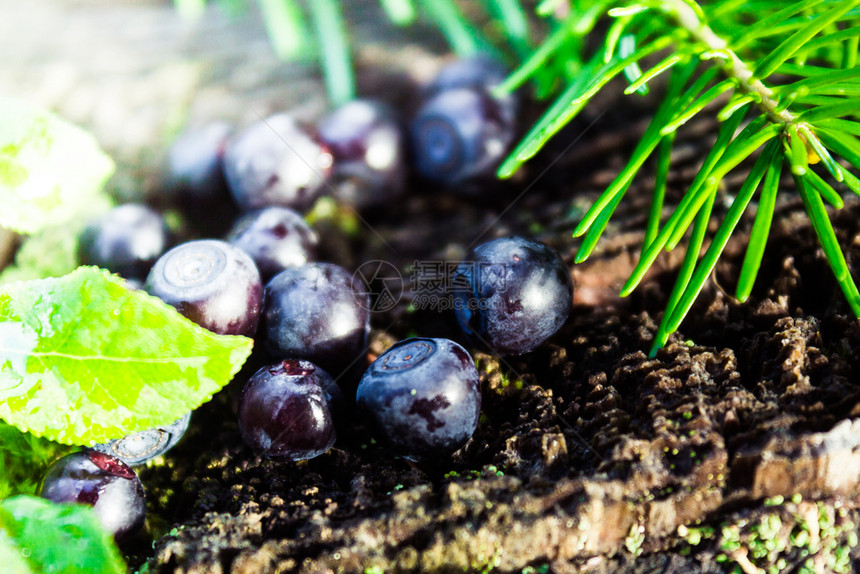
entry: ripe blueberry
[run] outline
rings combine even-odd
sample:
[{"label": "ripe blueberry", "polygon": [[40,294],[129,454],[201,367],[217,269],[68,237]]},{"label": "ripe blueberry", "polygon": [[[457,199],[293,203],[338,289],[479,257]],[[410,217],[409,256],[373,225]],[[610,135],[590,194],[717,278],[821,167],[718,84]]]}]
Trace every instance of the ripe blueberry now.
[{"label": "ripe blueberry", "polygon": [[249,126],[229,142],[224,157],[224,170],[231,193],[239,206],[247,210],[273,205],[279,205],[301,210],[309,208],[320,192],[333,162],[330,153],[287,114],[276,114]]},{"label": "ripe blueberry", "polygon": [[137,466],[165,453],[169,450],[182,438],[188,427],[191,415],[189,413],[171,424],[147,430],[136,432],[119,439],[115,439],[105,443],[96,444],[92,448],[97,451],[116,457],[126,464],[132,466]]},{"label": "ripe blueberry", "polygon": [[55,462],[48,470],[41,488],[41,496],[55,502],[80,503],[92,506],[104,528],[118,540],[136,531],[143,525],[145,517],[145,495],[140,481],[134,471],[120,460],[103,453],[92,450],[85,450],[64,456]]},{"label": "ripe blueberry", "polygon": [[[446,90],[458,88],[468,88],[478,90],[491,91],[503,82],[507,74],[507,69],[497,60],[485,54],[476,54],[467,57],[455,60],[444,66],[425,90],[426,98]],[[517,109],[518,99],[515,93],[510,93],[496,98],[501,106],[503,114],[507,121],[514,123]]]},{"label": "ripe blueberry", "polygon": [[298,213],[288,208],[273,206],[247,213],[238,219],[227,237],[228,242],[248,254],[254,261],[264,281],[286,268],[302,265],[316,258],[318,239],[316,234]]},{"label": "ripe blueberry", "polygon": [[319,137],[331,152],[334,160],[333,173],[336,197],[354,206],[363,207],[388,201],[395,197],[403,190],[406,174],[404,143],[401,128],[391,109],[383,104],[367,100],[354,100],[340,107],[320,121],[318,125]]},{"label": "ripe blueberry", "polygon": [[429,180],[450,186],[473,185],[491,177],[514,137],[514,121],[507,109],[486,90],[465,87],[442,90],[425,102],[410,123],[410,134],[413,157],[417,171]]},{"label": "ripe blueberry", "polygon": [[382,354],[371,364],[362,378],[357,391],[357,406],[370,420],[381,438],[392,445],[398,453],[408,457],[417,458],[452,452],[464,444],[472,435],[478,424],[481,404],[481,397],[478,373],[472,358],[459,344],[446,339],[412,338],[397,343]]},{"label": "ripe blueberry", "polygon": [[78,255],[81,264],[99,266],[130,280],[143,281],[156,260],[164,253],[169,243],[169,232],[163,217],[156,211],[144,205],[131,203],[115,207],[88,225],[79,236]]},{"label": "ripe blueberry", "polygon": [[318,365],[338,378],[365,353],[369,328],[369,297],[345,269],[331,263],[312,263],[298,267],[289,268],[279,273],[266,285],[262,332],[267,349],[276,357],[305,359]]},{"label": "ripe blueberry", "polygon": [[535,349],[560,328],[568,317],[572,304],[572,283],[569,270],[557,253],[545,244],[518,237],[496,239],[477,246],[470,253],[468,259],[459,266],[454,277],[454,282],[464,288],[455,292],[455,308],[458,321],[464,331],[475,344],[488,348],[499,355],[520,355]]},{"label": "ripe blueberry", "polygon": [[163,255],[153,267],[144,285],[146,291],[173,306],[182,314],[199,325],[220,334],[253,336],[256,331],[261,307],[263,289],[259,273],[252,259],[241,250],[225,242],[217,240],[197,240],[180,244]]},{"label": "ripe blueberry", "polygon": [[213,122],[198,128],[189,130],[180,135],[170,147],[167,160],[168,164],[167,186],[171,192],[180,198],[188,200],[209,202],[220,199],[227,190],[223,172],[223,157],[228,138],[232,130],[231,126],[225,122]]},{"label": "ripe blueberry", "polygon": [[326,452],[334,443],[336,438],[331,405],[333,398],[330,392],[338,387],[326,372],[310,362],[288,359],[261,369],[252,376],[244,387],[240,401],[238,417],[239,427],[244,441],[257,452],[267,457],[278,460],[302,460],[312,458]]}]

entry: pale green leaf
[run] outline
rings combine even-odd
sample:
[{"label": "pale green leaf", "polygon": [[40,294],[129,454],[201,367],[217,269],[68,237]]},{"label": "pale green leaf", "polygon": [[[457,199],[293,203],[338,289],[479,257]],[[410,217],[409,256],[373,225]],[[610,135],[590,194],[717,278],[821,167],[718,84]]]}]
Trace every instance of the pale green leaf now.
[{"label": "pale green leaf", "polygon": [[94,267],[83,267],[64,277],[16,283],[0,288],[0,417],[23,430],[67,444],[89,444],[123,436],[129,433],[172,422],[202,404],[229,382],[251,352],[252,340],[244,337],[216,335],[184,318],[172,307],[145,293],[128,289],[120,278]]},{"label": "pale green leaf", "polygon": [[0,225],[24,233],[30,233],[51,225],[63,223],[73,218],[83,210],[88,210],[94,201],[103,202],[102,187],[105,180],[112,174],[114,167],[112,160],[102,151],[92,135],[50,113],[13,100],[0,99],[0,216]]},{"label": "pale green leaf", "polygon": [[126,568],[118,550],[111,537],[102,527],[94,511],[89,506],[74,504],[59,504],[37,497],[22,495],[0,501],[0,562],[5,573],[16,574],[125,574]]}]

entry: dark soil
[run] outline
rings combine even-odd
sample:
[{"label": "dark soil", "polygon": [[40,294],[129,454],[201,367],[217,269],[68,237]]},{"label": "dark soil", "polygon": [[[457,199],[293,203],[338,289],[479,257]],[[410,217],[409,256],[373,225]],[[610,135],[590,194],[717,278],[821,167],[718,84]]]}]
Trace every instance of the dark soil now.
[{"label": "dark soil", "polygon": [[[236,401],[243,383],[265,358],[255,358],[229,387],[195,413],[187,436],[165,459],[142,470],[150,514],[148,533],[129,548],[131,564],[146,564],[150,572],[240,573],[299,572],[756,572],[758,567],[790,572],[848,572],[860,568],[856,525],[860,523],[860,394],[856,356],[860,349],[860,327],[850,314],[790,182],[785,181],[756,290],[745,305],[731,298],[752,218],[746,217],[680,332],[652,359],[647,354],[683,252],[664,253],[633,295],[623,300],[616,295],[638,259],[653,178],[646,168],[631,189],[589,261],[573,268],[576,307],[566,326],[537,351],[503,360],[475,351],[484,391],[482,419],[474,437],[450,458],[414,463],[391,456],[358,420],[343,420],[335,447],[321,457],[300,463],[271,462],[254,455],[242,442],[236,423]],[[588,206],[624,164],[654,105],[651,100],[608,98],[596,104],[511,182],[498,184],[483,198],[462,197],[413,183],[404,201],[357,215],[345,209],[316,219],[328,259],[353,270],[366,261],[390,261],[402,274],[404,293],[395,308],[374,314],[370,360],[399,338],[413,335],[449,337],[463,342],[451,313],[417,309],[409,280],[416,261],[459,261],[473,244],[502,235],[523,234],[553,245],[570,264],[579,243],[570,233]],[[669,205],[675,205],[708,148],[715,124],[703,120],[682,131],[673,163]],[[391,61],[369,65],[379,54],[371,49],[359,54],[363,91],[405,105],[411,79],[391,71]],[[832,217],[850,266],[860,255],[860,200],[846,196],[846,207]],[[141,176],[124,174],[152,196],[157,192],[158,166],[144,159]],[[721,217],[738,186],[735,175],[719,195],[714,213]],[[218,117],[219,106],[198,106],[192,109],[201,118]],[[271,96],[255,92],[249,101],[267,101],[259,109],[273,106]],[[389,79],[398,78],[405,90],[384,90]]]}]

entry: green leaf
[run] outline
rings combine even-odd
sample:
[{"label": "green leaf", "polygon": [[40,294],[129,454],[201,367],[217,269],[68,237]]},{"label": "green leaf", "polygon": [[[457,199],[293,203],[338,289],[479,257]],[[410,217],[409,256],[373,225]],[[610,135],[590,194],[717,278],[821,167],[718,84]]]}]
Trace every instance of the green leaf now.
[{"label": "green leaf", "polygon": [[[674,246],[673,239],[679,240],[686,230],[705,198],[704,189],[709,186],[707,182],[713,171],[722,159],[723,155],[732,143],[732,139],[745,114],[738,111],[721,125],[717,138],[685,195],[664,228],[655,240],[660,242],[663,246],[668,244]],[[759,129],[766,122],[762,116],[753,120],[747,129]],[[695,209],[689,210],[691,205],[695,205]],[[678,226],[677,232],[672,231]],[[680,216],[675,218],[676,212]]]},{"label": "green leaf", "polygon": [[85,225],[85,221],[74,221],[62,226],[50,227],[25,237],[16,253],[14,263],[4,268],[0,274],[0,284],[5,284],[17,281],[38,279],[61,276],[71,272],[78,267],[78,256],[77,252],[79,235]]},{"label": "green leaf", "polygon": [[[697,67],[697,62],[691,62],[674,70],[669,83],[669,90],[666,95],[663,102],[633,152],[628,162],[597,200],[588,210],[573,232],[574,237],[580,236],[588,232],[598,215],[608,204],[614,200],[616,194],[623,193],[629,186],[632,179],[662,139],[660,132],[676,105],[684,105],[684,96],[679,103],[676,99],[691,75]],[[581,246],[576,257],[577,262],[584,261],[590,253]]]},{"label": "green leaf", "polygon": [[750,26],[746,26],[742,28],[743,34],[736,39],[730,42],[732,48],[736,50],[745,46],[752,41],[761,37],[771,35],[776,26],[792,16],[819,4],[824,0],[804,0],[792,2],[784,8],[766,17],[759,20]]},{"label": "green leaf", "polygon": [[259,0],[260,9],[268,37],[276,56],[283,60],[290,60],[298,58],[306,53],[306,47],[308,40],[307,26],[300,8],[294,0]]},{"label": "green leaf", "polygon": [[[779,143],[774,139],[767,146],[754,165],[736,197],[701,261],[693,273],[692,263],[696,260],[707,224],[713,198],[711,198],[699,215],[696,223],[688,252],[665,314],[655,338],[652,354],[666,343],[669,335],[677,330],[714,268],[738,222],[746,209],[774,156],[779,150]],[[692,260],[688,269],[687,260]]]},{"label": "green leaf", "polygon": [[673,40],[669,37],[663,37],[654,41],[622,60],[599,66],[599,57],[593,58],[586,66],[577,80],[573,82],[544,114],[498,168],[497,174],[501,178],[510,177],[526,161],[535,155],[551,137],[576,116],[587,103],[613,78],[620,73],[630,64],[655,52],[666,48]]},{"label": "green leaf", "polygon": [[415,8],[411,0],[380,0],[380,3],[390,21],[399,26],[407,25],[413,23],[415,19]]},{"label": "green leaf", "polygon": [[565,44],[571,34],[571,20],[565,20],[558,29],[545,39],[537,49],[511,74],[498,86],[493,90],[498,96],[509,93],[516,89],[532,76],[545,68],[548,59]]},{"label": "green leaf", "polygon": [[125,574],[126,567],[110,535],[102,527],[94,511],[89,506],[73,504],[59,504],[37,497],[22,495],[0,501],[0,559],[5,573],[22,574],[54,573],[59,574]]},{"label": "green leaf", "polygon": [[[677,115],[661,132],[664,135],[675,131],[679,127],[688,121],[705,107],[726,91],[735,87],[735,81],[727,79],[713,86],[695,100],[692,104]],[[718,69],[715,67],[708,69],[703,76],[708,73],[712,77],[717,74]]]},{"label": "green leaf", "polygon": [[471,23],[464,17],[456,3],[451,0],[421,0],[420,5],[429,17],[433,20],[448,42],[454,52],[462,57],[484,50],[488,51],[489,47],[484,39]]},{"label": "green leaf", "polygon": [[148,294],[126,288],[122,279],[94,267],[82,267],[67,276],[13,284],[0,289],[0,417],[21,429],[67,444],[87,444],[105,441],[176,420],[204,402],[227,384],[251,352],[252,340],[244,337],[215,335],[181,316],[175,309]]},{"label": "green leaf", "polygon": [[[702,246],[707,229],[716,193],[716,184],[708,192],[708,196],[696,216],[689,244],[675,284],[672,291],[662,320],[655,337],[649,356],[653,358],[661,347],[665,345],[669,335],[677,329],[677,324],[670,326],[674,318],[679,315],[678,324],[687,311],[689,306],[679,307],[679,301],[688,288],[692,274]],[[698,294],[697,288],[694,294]]]},{"label": "green leaf", "polygon": [[829,11],[818,16],[796,32],[786,39],[756,66],[754,77],[765,78],[775,71],[777,67],[784,62],[822,30],[829,25],[837,21],[846,13],[859,3],[855,1],[840,2]]},{"label": "green leaf", "polygon": [[41,480],[48,467],[52,462],[75,448],[22,432],[15,427],[0,421],[0,500],[16,494],[36,494]]},{"label": "green leaf", "polygon": [[835,104],[818,106],[802,113],[798,116],[799,121],[804,121],[813,123],[819,120],[831,118],[839,118],[843,116],[860,114],[860,100],[849,100]]},{"label": "green leaf", "polygon": [[748,299],[754,284],[761,262],[772,220],[784,157],[782,153],[775,153],[771,157],[760,196],[758,208],[751,232],[745,256],[739,277],[736,295],[739,301],[744,302]]},{"label": "green leaf", "polygon": [[315,27],[322,57],[322,64],[328,96],[334,105],[341,105],[355,98],[355,83],[349,46],[348,34],[339,2],[332,0],[315,0],[307,4]]},{"label": "green leaf", "polygon": [[835,277],[845,296],[855,316],[860,317],[860,294],[848,268],[844,255],[840,247],[828,215],[820,196],[810,185],[805,178],[793,174],[796,183],[805,207],[826,257]]},{"label": "green leaf", "polygon": [[72,219],[95,201],[102,202],[101,189],[104,182],[113,172],[114,163],[100,148],[92,135],[50,113],[13,100],[0,98],[0,213],[0,225],[24,233],[31,233],[48,226],[63,223]]},{"label": "green leaf", "polygon": [[671,152],[677,132],[673,131],[666,135],[663,135],[658,146],[658,152],[655,170],[655,183],[652,201],[642,246],[642,250],[646,249],[656,237],[659,229],[665,197],[670,166]]}]

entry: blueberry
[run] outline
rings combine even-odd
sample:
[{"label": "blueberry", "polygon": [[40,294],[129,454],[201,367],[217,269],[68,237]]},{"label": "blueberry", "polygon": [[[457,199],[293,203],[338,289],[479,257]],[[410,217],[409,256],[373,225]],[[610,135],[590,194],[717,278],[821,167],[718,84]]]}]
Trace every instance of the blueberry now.
[{"label": "blueberry", "polygon": [[133,433],[122,438],[94,445],[92,449],[116,457],[126,464],[132,466],[140,465],[165,453],[169,450],[182,438],[188,427],[191,415],[189,413],[171,424],[151,429]]},{"label": "blueberry", "polygon": [[93,507],[104,528],[119,540],[135,532],[143,525],[145,518],[145,495],[140,481],[134,471],[120,460],[103,453],[92,450],[86,450],[67,455],[56,461],[48,470],[41,488],[41,496],[54,502],[87,504]]},{"label": "blueberry", "polygon": [[146,291],[173,306],[183,315],[198,324],[216,333],[223,334],[253,336],[256,331],[261,308],[263,288],[259,273],[252,259],[241,250],[225,242],[217,240],[195,240],[178,245],[159,258],[148,276],[144,287]]},{"label": "blueberry", "polygon": [[183,199],[208,202],[220,199],[228,192],[223,172],[223,158],[228,138],[232,130],[231,126],[225,122],[213,122],[206,125],[186,131],[178,137],[169,149],[167,161],[168,165],[167,185],[172,193]]},{"label": "blueberry", "polygon": [[320,121],[318,125],[319,136],[334,158],[333,171],[335,194],[338,199],[355,206],[364,207],[382,203],[391,200],[402,192],[406,175],[405,151],[402,130],[391,109],[381,103],[367,100],[354,100],[340,107]]},{"label": "blueberry", "polygon": [[481,405],[481,397],[478,373],[472,358],[460,345],[447,339],[411,338],[395,344],[376,359],[369,367],[359,383],[357,394],[357,405],[373,424],[380,438],[394,447],[398,453],[406,457],[419,458],[449,453],[461,447],[472,435],[478,424]]},{"label": "blueberry", "polygon": [[224,157],[224,170],[230,190],[237,204],[243,209],[247,210],[274,205],[289,207],[302,211],[309,208],[321,191],[332,164],[332,158],[329,152],[323,147],[288,114],[277,114],[252,124],[228,142]]},{"label": "blueberry", "polygon": [[464,87],[442,90],[425,102],[410,123],[410,135],[413,158],[417,171],[429,180],[449,186],[460,186],[463,191],[469,191],[468,186],[479,184],[493,176],[495,169],[503,158],[515,135],[513,118],[500,101],[493,98],[487,90]]},{"label": "blueberry", "polygon": [[573,286],[569,270],[557,253],[545,244],[518,237],[496,239],[479,245],[470,252],[467,260],[459,266],[454,276],[456,316],[461,327],[473,342],[502,356],[524,354],[538,347],[564,324],[571,310]]},{"label": "blueberry", "polygon": [[[425,89],[426,98],[445,90],[456,88],[466,88],[491,90],[502,83],[506,77],[508,72],[505,66],[494,58],[486,54],[480,53],[455,60],[445,65]],[[504,98],[510,100],[510,105],[516,105],[515,96],[509,95]]]},{"label": "blueberry", "polygon": [[288,208],[274,206],[247,213],[238,219],[227,237],[228,242],[248,254],[254,261],[264,281],[286,268],[302,265],[314,259],[317,252],[318,238],[316,234],[305,221],[300,214]]},{"label": "blueberry", "polygon": [[169,232],[163,217],[156,211],[144,205],[131,203],[115,207],[91,223],[84,229],[79,238],[78,257],[81,264],[99,266],[130,280],[143,281],[156,260],[162,255],[169,245]]},{"label": "blueberry", "polygon": [[365,352],[369,330],[369,297],[345,269],[331,263],[312,263],[303,266],[286,269],[278,274],[266,285],[262,333],[266,347],[275,357],[304,359],[313,362],[338,378],[348,368],[360,360]]},{"label": "blueberry", "polygon": [[240,401],[238,418],[240,431],[246,443],[257,452],[267,457],[278,460],[302,460],[312,458],[326,452],[335,442],[335,428],[331,411],[333,397],[330,392],[340,393],[338,387],[328,374],[311,362],[288,359],[261,369],[252,376],[244,387]]}]

